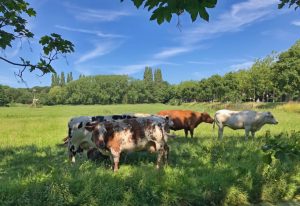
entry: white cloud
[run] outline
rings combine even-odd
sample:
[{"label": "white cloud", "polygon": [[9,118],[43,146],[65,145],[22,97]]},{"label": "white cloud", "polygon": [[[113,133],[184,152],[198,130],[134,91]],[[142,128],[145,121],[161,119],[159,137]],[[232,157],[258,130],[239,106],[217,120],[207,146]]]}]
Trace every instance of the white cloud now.
[{"label": "white cloud", "polygon": [[82,74],[88,76],[93,74],[93,73],[90,69],[90,68],[85,65],[86,66],[75,66],[75,70],[80,74]]},{"label": "white cloud", "polygon": [[158,53],[154,55],[154,58],[161,59],[170,57],[180,54],[188,52],[192,50],[192,48],[188,47],[175,47],[173,48],[169,48],[165,49]]},{"label": "white cloud", "polygon": [[254,61],[248,61],[238,64],[234,64],[229,67],[231,69],[229,70],[237,71],[243,69],[247,69],[251,67],[254,63]]},{"label": "white cloud", "polygon": [[116,74],[125,74],[129,75],[137,73],[144,70],[146,66],[152,67],[156,67],[162,65],[170,65],[177,66],[178,64],[173,63],[169,62],[159,61],[147,61],[137,64],[128,65],[122,66],[118,66],[118,69],[113,72]]},{"label": "white cloud", "polygon": [[120,46],[120,43],[112,42],[105,42],[101,43],[98,43],[94,49],[82,55],[75,63],[76,64],[82,63],[87,61],[88,60],[105,55],[111,52],[116,49],[116,48]]},{"label": "white cloud", "polygon": [[68,31],[72,31],[82,33],[90,34],[95,35],[99,37],[106,38],[121,38],[126,36],[115,34],[104,33],[100,31],[90,30],[77,28],[73,28],[60,25],[55,25],[56,28],[58,28]]},{"label": "white cloud", "polygon": [[196,49],[197,44],[209,39],[215,38],[225,33],[231,32],[235,32],[239,31],[246,26],[256,22],[264,20],[264,19],[274,17],[275,15],[273,11],[275,10],[279,0],[247,0],[249,1],[234,4],[229,11],[222,14],[215,20],[212,19],[209,23],[203,23],[195,28],[195,27],[189,30],[184,30],[177,41],[179,40],[179,46],[174,48],[164,49],[154,56],[162,58],[168,58],[182,53],[191,51]]},{"label": "white cloud", "polygon": [[300,20],[295,21],[291,22],[291,24],[296,26],[300,26]]},{"label": "white cloud", "polygon": [[246,2],[238,3],[233,5],[230,11],[222,14],[218,17],[216,21],[212,21],[207,24],[201,25],[197,28],[187,31],[182,40],[184,44],[191,44],[199,42],[208,39],[213,38],[223,33],[240,31],[244,26],[251,24],[255,22],[260,21],[272,14],[274,9],[271,5],[275,5],[279,2],[276,0],[263,0],[265,1],[257,0],[249,0]]},{"label": "white cloud", "polygon": [[132,15],[128,12],[124,11],[121,11],[105,10],[99,9],[99,10],[87,8],[81,8],[67,4],[66,5],[66,6],[74,15],[76,19],[84,21],[93,22],[109,22],[114,21],[124,16],[128,16]]},{"label": "white cloud", "polygon": [[187,61],[187,63],[192,64],[206,65],[210,65],[215,64],[214,62],[206,61]]}]

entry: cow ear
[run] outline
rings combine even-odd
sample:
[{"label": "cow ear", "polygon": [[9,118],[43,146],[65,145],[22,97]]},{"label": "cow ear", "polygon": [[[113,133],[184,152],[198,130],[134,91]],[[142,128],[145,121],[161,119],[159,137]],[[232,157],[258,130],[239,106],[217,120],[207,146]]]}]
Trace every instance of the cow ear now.
[{"label": "cow ear", "polygon": [[93,131],[98,124],[100,122],[94,121],[96,122],[89,122],[85,125],[85,129],[89,131]]}]

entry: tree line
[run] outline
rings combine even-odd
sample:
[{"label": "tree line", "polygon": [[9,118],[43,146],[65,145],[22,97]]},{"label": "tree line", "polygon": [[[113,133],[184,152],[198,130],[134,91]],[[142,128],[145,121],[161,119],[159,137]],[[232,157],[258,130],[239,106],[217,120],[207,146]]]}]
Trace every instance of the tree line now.
[{"label": "tree line", "polygon": [[64,104],[117,104],[128,103],[132,104],[141,103],[162,103],[179,104],[182,102],[212,102],[216,101],[221,102],[233,102],[260,101],[268,102],[289,101],[300,101],[300,41],[297,41],[292,47],[278,55],[272,54],[262,59],[257,59],[251,68],[227,73],[223,76],[217,75],[198,81],[184,81],[176,85],[172,85],[164,81],[161,69],[154,70],[150,67],[145,68],[143,79],[141,80],[131,78],[126,75],[106,75],[88,76],[80,75],[79,79],[75,80],[73,78],[72,73],[68,73],[66,78],[63,72],[59,75],[55,73],[52,76],[51,87],[36,87],[28,89],[22,88],[12,88],[4,85],[0,85],[0,105],[5,105],[9,103],[21,103],[26,104],[31,103],[34,94],[39,100],[41,104],[49,105]]}]

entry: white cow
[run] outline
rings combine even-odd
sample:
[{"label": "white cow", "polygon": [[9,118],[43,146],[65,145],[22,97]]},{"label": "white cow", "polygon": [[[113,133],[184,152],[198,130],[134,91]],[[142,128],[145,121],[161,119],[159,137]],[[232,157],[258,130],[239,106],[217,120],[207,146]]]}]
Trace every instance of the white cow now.
[{"label": "white cow", "polygon": [[255,132],[261,129],[262,126],[266,124],[278,124],[278,122],[273,115],[269,112],[258,112],[249,110],[245,111],[220,110],[216,112],[214,117],[215,121],[213,126],[214,128],[216,123],[219,128],[218,133],[219,140],[220,139],[222,139],[224,127],[227,126],[232,129],[236,130],[237,129],[245,129],[245,140],[247,140],[249,135],[249,131],[254,139]]}]

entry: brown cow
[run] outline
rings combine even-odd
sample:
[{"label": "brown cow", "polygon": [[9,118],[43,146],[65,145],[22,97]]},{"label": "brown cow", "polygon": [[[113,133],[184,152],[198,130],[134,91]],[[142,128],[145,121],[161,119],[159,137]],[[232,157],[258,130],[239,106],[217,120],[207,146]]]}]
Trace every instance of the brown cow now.
[{"label": "brown cow", "polygon": [[159,115],[168,115],[171,120],[172,120],[174,124],[170,129],[175,130],[179,130],[184,129],[185,133],[185,135],[186,139],[188,135],[188,131],[190,131],[191,137],[192,139],[193,137],[194,129],[202,122],[209,123],[213,123],[214,121],[213,119],[208,113],[204,112],[202,113],[189,110],[165,110],[157,113]]}]

